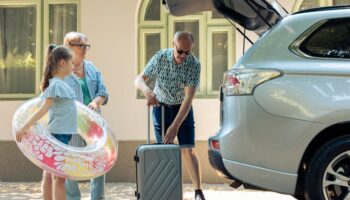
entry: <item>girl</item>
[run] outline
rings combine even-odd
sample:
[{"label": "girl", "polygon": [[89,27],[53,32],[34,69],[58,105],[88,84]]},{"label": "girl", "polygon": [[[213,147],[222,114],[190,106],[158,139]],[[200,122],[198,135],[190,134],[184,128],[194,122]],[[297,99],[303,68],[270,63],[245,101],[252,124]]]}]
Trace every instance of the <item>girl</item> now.
[{"label": "girl", "polygon": [[[70,50],[62,46],[57,46],[52,44],[48,47],[43,79],[41,84],[42,98],[44,102],[38,111],[32,115],[20,130],[16,133],[16,139],[19,143],[23,137],[27,134],[28,130],[33,124],[44,116],[49,111],[49,119],[48,130],[56,139],[66,144],[67,145],[73,134],[77,133],[77,113],[74,100],[75,96],[73,90],[62,80],[73,71],[73,56]],[[66,198],[64,185],[65,179],[56,176],[44,171],[43,174],[42,186],[43,200],[65,200]]]}]

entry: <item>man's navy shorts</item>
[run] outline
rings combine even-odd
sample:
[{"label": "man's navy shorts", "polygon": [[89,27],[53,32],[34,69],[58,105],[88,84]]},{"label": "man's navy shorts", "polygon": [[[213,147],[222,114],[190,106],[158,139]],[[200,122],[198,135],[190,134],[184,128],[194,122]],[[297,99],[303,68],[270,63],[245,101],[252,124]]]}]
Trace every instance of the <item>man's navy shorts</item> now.
[{"label": "man's navy shorts", "polygon": [[[182,148],[191,148],[195,146],[195,130],[193,112],[192,105],[187,116],[181,125],[178,132],[177,137],[179,145]],[[165,135],[168,128],[172,123],[175,119],[179,110],[181,105],[170,105],[172,106],[161,104],[164,108],[164,123],[165,127],[164,129],[164,133]],[[162,120],[161,122],[162,111],[161,106],[157,107],[153,107],[153,120],[155,132],[157,143],[163,143],[162,141],[161,128]]]}]

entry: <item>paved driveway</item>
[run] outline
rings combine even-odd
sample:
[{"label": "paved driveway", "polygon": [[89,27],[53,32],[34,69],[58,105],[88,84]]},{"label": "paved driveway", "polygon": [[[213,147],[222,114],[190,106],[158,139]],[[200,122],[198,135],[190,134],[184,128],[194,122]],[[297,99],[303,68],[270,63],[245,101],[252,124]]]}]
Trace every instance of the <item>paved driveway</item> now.
[{"label": "paved driveway", "polygon": [[[206,196],[207,200],[295,200],[293,197],[270,192],[265,192],[249,190],[245,190],[241,189],[235,190],[226,185],[219,185],[206,184],[204,187],[204,192]],[[33,183],[16,183],[0,182],[0,200],[37,200],[41,199],[40,188],[40,183],[37,182]],[[105,192],[108,200],[135,200],[134,194],[135,188],[135,184],[131,183],[107,183]],[[184,200],[193,200],[193,193],[191,185],[185,183],[184,188]],[[89,200],[89,184],[85,182],[80,184],[81,189],[83,193],[83,200]]]}]

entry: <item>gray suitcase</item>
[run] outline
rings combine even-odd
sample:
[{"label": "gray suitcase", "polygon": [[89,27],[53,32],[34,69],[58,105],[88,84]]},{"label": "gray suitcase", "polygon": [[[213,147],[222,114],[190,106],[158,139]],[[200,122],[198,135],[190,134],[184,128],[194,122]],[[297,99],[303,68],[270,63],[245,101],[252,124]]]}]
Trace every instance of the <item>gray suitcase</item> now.
[{"label": "gray suitcase", "polygon": [[[150,110],[148,107],[148,131],[147,144],[141,145],[137,147],[134,159],[136,162],[136,180],[137,190],[135,193],[137,199],[144,200],[182,200],[183,196],[182,187],[182,175],[181,154],[181,150],[179,146],[174,144],[150,144]],[[162,134],[164,137],[164,109],[162,106]]]}]

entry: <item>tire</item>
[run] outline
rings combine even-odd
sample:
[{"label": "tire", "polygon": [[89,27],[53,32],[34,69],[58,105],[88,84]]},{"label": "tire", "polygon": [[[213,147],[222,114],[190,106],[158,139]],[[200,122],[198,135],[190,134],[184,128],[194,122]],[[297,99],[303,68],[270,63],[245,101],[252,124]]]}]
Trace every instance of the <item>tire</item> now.
[{"label": "tire", "polygon": [[306,172],[305,177],[305,198],[308,200],[337,200],[350,199],[350,136],[341,136],[343,137],[336,138],[328,142],[321,147],[314,155],[310,163],[309,168]]},{"label": "tire", "polygon": [[292,197],[296,198],[294,199],[301,200],[306,200],[304,196],[297,195]]}]

